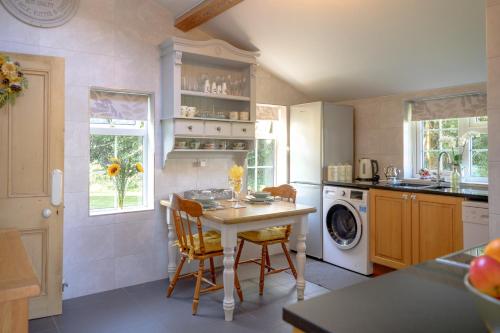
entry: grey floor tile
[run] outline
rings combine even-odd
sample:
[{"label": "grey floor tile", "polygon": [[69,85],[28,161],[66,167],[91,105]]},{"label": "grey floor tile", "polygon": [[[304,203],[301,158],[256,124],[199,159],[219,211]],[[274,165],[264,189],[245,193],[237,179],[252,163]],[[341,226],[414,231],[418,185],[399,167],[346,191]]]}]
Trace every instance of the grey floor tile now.
[{"label": "grey floor tile", "polygon": [[[192,316],[191,311],[194,288],[194,279],[187,279],[179,281],[171,297],[166,298],[167,280],[161,280],[69,300],[63,302],[63,315],[30,321],[30,333],[126,333],[130,332],[151,333],[189,332],[214,333],[236,332],[240,333],[259,332],[291,332],[291,326],[282,320],[282,307],[296,302],[295,280],[291,274],[282,273],[266,276],[264,294],[259,296],[259,266],[251,264],[239,266],[238,272],[245,300],[240,303],[235,293],[235,306],[234,321],[225,323],[222,303],[224,296],[223,290],[201,296],[197,316]],[[306,260],[306,280],[318,283],[306,282],[305,298],[308,299],[329,291],[366,280],[364,276],[315,260]],[[284,256],[277,255],[271,258],[273,266],[280,267],[286,263]],[[218,283],[222,283],[222,269],[217,272]]]}]

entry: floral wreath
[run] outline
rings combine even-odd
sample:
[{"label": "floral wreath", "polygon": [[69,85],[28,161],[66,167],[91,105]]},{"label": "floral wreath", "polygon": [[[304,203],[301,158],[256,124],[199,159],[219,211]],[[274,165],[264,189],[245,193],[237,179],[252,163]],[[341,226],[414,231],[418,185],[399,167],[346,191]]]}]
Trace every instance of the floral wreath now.
[{"label": "floral wreath", "polygon": [[12,106],[15,102],[16,98],[20,96],[28,86],[28,81],[21,70],[20,63],[16,61],[12,61],[7,55],[0,54],[0,108],[2,108],[5,104],[10,103]]}]

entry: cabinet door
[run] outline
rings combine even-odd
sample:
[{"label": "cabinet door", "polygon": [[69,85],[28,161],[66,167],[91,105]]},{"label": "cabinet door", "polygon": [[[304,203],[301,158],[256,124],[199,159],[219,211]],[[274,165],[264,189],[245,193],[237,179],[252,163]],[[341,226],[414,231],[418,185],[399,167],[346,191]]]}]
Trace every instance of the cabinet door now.
[{"label": "cabinet door", "polygon": [[254,138],[255,134],[255,124],[251,123],[252,124],[247,124],[233,123],[232,126],[232,136],[234,137],[249,138]]},{"label": "cabinet door", "polygon": [[184,120],[176,119],[175,122],[174,129],[175,135],[188,135],[199,136],[204,134],[204,126],[202,121],[196,120]]},{"label": "cabinet door", "polygon": [[411,208],[410,193],[405,192],[378,190],[370,190],[370,257],[373,262],[394,268],[403,268],[411,265]]},{"label": "cabinet door", "polygon": [[449,196],[421,194],[414,194],[412,197],[412,260],[413,264],[433,259],[463,249],[463,244],[462,210],[461,207],[463,199]]}]

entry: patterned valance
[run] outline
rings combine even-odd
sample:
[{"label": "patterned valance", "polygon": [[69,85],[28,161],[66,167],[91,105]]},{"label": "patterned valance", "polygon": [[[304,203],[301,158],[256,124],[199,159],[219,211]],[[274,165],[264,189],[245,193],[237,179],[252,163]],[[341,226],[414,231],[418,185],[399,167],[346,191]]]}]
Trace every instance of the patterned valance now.
[{"label": "patterned valance", "polygon": [[454,118],[477,117],[487,115],[487,98],[486,94],[480,93],[475,93],[445,97],[447,96],[442,97],[425,99],[410,102],[411,112],[411,120],[415,121]]},{"label": "patterned valance", "polygon": [[147,120],[148,116],[149,102],[149,95],[140,94],[112,92],[100,90],[91,90],[90,95],[90,118],[112,119],[135,120]]},{"label": "patterned valance", "polygon": [[256,116],[257,120],[277,120],[281,119],[279,113],[281,108],[285,108],[283,106],[267,105],[257,105],[256,110]]}]

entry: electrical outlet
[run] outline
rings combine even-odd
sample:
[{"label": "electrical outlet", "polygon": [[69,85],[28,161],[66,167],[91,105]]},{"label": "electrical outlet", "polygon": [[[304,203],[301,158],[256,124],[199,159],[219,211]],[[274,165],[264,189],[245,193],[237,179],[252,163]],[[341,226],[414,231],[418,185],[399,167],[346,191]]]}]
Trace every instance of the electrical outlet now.
[{"label": "electrical outlet", "polygon": [[199,160],[199,166],[202,167],[206,167],[208,162],[208,160],[206,159],[201,159],[203,160]]}]

